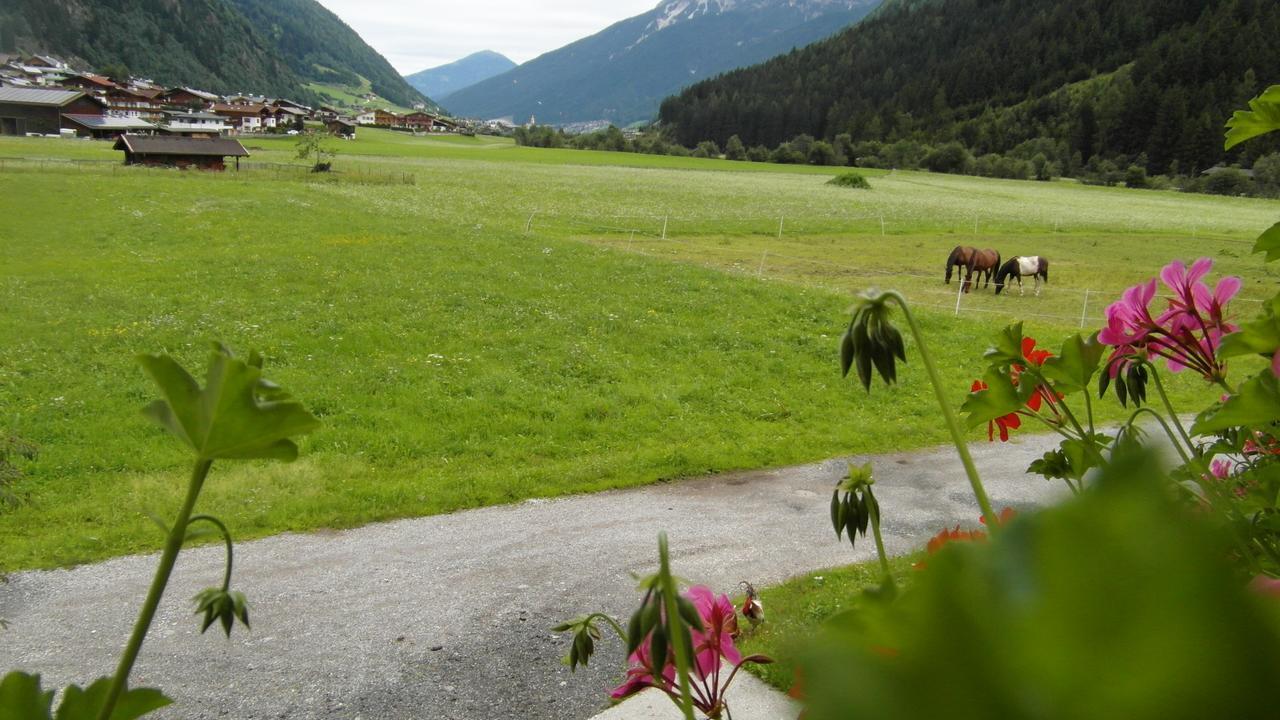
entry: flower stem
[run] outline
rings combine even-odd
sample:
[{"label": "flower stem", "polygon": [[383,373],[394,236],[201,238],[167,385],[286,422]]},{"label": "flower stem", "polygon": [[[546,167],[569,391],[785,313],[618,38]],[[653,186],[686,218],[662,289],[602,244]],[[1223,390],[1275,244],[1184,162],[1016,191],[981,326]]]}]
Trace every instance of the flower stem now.
[{"label": "flower stem", "polygon": [[1168,424],[1160,414],[1148,407],[1143,407],[1136,410],[1131,416],[1125,426],[1132,426],[1140,414],[1148,414],[1155,418],[1170,439],[1182,460],[1189,465],[1193,464],[1193,460],[1185,452]]},{"label": "flower stem", "polygon": [[677,591],[675,582],[670,571],[669,563],[668,540],[665,532],[660,532],[659,537],[660,569],[660,581],[662,586],[668,625],[671,629],[673,635],[668,639],[674,651],[680,690],[680,700],[677,704],[680,708],[686,720],[694,720],[692,693],[690,686],[690,673],[691,661],[685,643],[685,629],[681,621],[677,601]]},{"label": "flower stem", "polygon": [[191,518],[187,523],[188,527],[198,522],[204,521],[215,525],[219,530],[224,540],[226,551],[226,561],[222,588],[223,592],[229,591],[232,574],[233,558],[233,545],[231,536],[226,526],[219,520],[213,516],[205,515],[199,515]]},{"label": "flower stem", "polygon": [[879,513],[877,512],[871,514],[870,519],[879,560],[881,568],[887,583],[892,584],[893,580],[881,533]]},{"label": "flower stem", "polygon": [[190,517],[212,463],[212,460],[200,460],[195,463],[184,501],[174,525],[170,531],[149,591],[114,675],[110,689],[98,716],[98,720],[109,720],[120,697],[126,687],[128,678],[153,619],[185,539]]},{"label": "flower stem", "polygon": [[1144,362],[1148,367],[1154,381],[1155,386],[1170,417],[1179,434],[1189,450],[1194,452],[1195,447],[1189,435],[1182,424],[1167,394],[1157,368],[1149,362]]},{"label": "flower stem", "polygon": [[993,533],[998,531],[999,524],[966,443],[963,432],[947,398],[940,376],[924,341],[923,334],[904,297],[896,291],[887,291],[886,296],[894,300],[901,308],[916,342],[945,421],[971,485],[972,490],[989,527]]},{"label": "flower stem", "polygon": [[607,614],[598,612],[591,615],[586,620],[587,624],[597,618],[601,619],[607,622],[625,645],[628,641],[628,636],[619,623],[613,618]]}]

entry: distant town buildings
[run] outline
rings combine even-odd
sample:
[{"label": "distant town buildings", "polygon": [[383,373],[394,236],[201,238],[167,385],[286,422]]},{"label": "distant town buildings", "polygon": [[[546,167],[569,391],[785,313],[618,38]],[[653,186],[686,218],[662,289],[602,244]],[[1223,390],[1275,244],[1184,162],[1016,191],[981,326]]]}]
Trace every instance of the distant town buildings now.
[{"label": "distant town buildings", "polygon": [[[129,133],[130,137],[150,135],[195,139],[221,138],[260,133],[280,133],[301,130],[306,121],[322,123],[331,133],[346,138],[354,137],[358,126],[371,126],[422,132],[457,132],[466,128],[456,121],[431,112],[420,102],[412,112],[401,115],[388,109],[346,110],[327,104],[315,109],[288,99],[242,94],[223,96],[190,87],[161,87],[146,79],[134,77],[126,81],[76,69],[56,57],[34,54],[0,54],[0,135],[55,135],[110,139]],[[190,161],[188,165],[207,167],[210,163]]]}]

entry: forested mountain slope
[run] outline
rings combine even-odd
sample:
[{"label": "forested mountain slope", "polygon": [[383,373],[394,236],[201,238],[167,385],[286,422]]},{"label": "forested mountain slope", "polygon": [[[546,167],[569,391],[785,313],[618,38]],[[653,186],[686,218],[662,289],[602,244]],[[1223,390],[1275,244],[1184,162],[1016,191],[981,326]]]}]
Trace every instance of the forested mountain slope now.
[{"label": "forested mountain slope", "polygon": [[684,145],[710,139],[722,144],[735,133],[747,144],[775,145],[801,133],[830,138],[846,132],[856,141],[912,139],[936,144],[957,139],[976,153],[1007,152],[1027,140],[1046,137],[1066,144],[1086,162],[1091,156],[1128,157],[1157,172],[1210,166],[1222,159],[1221,127],[1232,111],[1280,76],[1280,3],[1270,0],[901,0],[890,0],[870,18],[830,39],[759,65],[702,82],[663,102],[660,116]]},{"label": "forested mountain slope", "polygon": [[510,116],[522,122],[534,114],[542,124],[605,120],[621,125],[654,117],[662,98],[695,81],[729,69],[746,66],[828,36],[867,15],[881,0],[663,0],[653,11],[614,24],[599,33],[543,55],[508,72],[452,94],[446,106],[457,115],[488,118]]},{"label": "forested mountain slope", "polygon": [[423,99],[360,37],[314,0],[6,0],[0,7],[0,45],[44,52],[82,61],[94,68],[123,63],[134,73],[164,84],[182,84],[222,93],[249,92],[305,98],[304,82],[352,79],[357,73],[369,79],[378,93],[402,105]]},{"label": "forested mountain slope", "polygon": [[357,74],[369,80],[375,93],[399,105],[408,107],[417,102],[427,101],[424,95],[414,88],[391,66],[389,62],[335,15],[314,0],[228,0],[240,10],[280,53],[298,75],[304,79],[359,86]]}]

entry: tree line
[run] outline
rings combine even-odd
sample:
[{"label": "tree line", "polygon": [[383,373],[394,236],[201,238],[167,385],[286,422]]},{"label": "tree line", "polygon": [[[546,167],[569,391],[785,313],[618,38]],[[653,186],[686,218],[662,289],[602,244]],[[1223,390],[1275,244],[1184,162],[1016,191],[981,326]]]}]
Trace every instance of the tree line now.
[{"label": "tree line", "polygon": [[663,102],[659,118],[672,140],[691,147],[708,140],[722,147],[735,135],[747,146],[776,146],[807,135],[836,146],[838,136],[889,146],[904,142],[936,148],[957,144],[976,158],[1022,156],[1027,143],[1051,142],[1038,149],[1065,174],[1079,176],[1088,168],[1105,175],[1113,165],[1123,173],[1135,164],[1150,175],[1197,177],[1201,171],[1224,162],[1251,166],[1254,158],[1280,150],[1275,139],[1229,155],[1221,149],[1221,128],[1231,113],[1280,76],[1280,4],[1270,0],[1071,0],[949,0],[945,2],[898,2],[837,36],[759,65],[706,80]]}]

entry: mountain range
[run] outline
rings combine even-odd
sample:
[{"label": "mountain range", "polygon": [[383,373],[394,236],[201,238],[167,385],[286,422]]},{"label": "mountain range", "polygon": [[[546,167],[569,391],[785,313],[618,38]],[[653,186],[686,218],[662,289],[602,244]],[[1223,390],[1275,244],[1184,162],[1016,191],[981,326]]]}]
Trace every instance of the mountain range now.
[{"label": "mountain range", "polygon": [[692,83],[735,68],[750,65],[822,39],[861,19],[880,4],[881,0],[665,0],[651,11],[616,23],[601,32],[545,54],[507,72],[451,94],[446,107],[456,115],[489,118],[508,116],[522,121],[534,115],[540,123],[557,124],[605,120],[621,125],[653,118],[663,98]]},{"label": "mountain range", "polygon": [[305,86],[311,82],[336,82],[359,86],[361,77],[367,79],[376,93],[400,105],[429,102],[339,18],[314,0],[5,0],[0,6],[0,46],[0,50],[40,51],[83,62],[93,68],[123,63],[135,75],[150,77],[161,84],[186,85],[221,93],[259,93],[307,100],[319,98]]},{"label": "mountain range", "polygon": [[849,141],[960,143],[976,154],[1018,152],[1032,144],[1067,167],[1097,156],[1173,174],[1222,162],[1222,126],[1226,119],[1280,75],[1280,4],[1272,0],[944,0],[888,0],[872,17],[824,41],[758,65],[695,84],[662,103],[660,121],[678,141],[689,146],[708,139],[722,144],[733,134],[746,144],[773,146],[802,134],[831,139],[847,135]]},{"label": "mountain range", "polygon": [[405,80],[417,90],[439,102],[443,101],[451,94],[508,71],[516,67],[516,63],[496,52],[486,50],[474,53],[454,62],[425,70],[405,76]]}]

